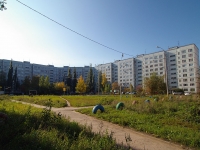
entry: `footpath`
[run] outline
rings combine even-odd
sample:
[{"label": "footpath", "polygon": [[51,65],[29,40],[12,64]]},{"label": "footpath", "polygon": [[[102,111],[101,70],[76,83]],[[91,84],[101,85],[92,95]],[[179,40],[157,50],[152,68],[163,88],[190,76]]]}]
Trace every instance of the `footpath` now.
[{"label": "footpath", "polygon": [[[52,108],[52,112],[53,111],[57,113],[61,113],[65,118],[69,118],[72,121],[74,121],[80,124],[85,125],[91,127],[92,131],[92,132],[99,133],[106,133],[111,134],[118,144],[122,144],[122,143],[127,146],[128,145],[130,146],[132,150],[179,150],[188,149],[186,148],[185,148],[180,145],[172,143],[168,141],[165,141],[161,139],[154,137],[144,133],[138,132],[132,129],[125,128],[121,126],[108,122],[100,120],[97,119],[87,115],[76,112],[75,110],[81,108],[71,107],[67,107],[63,108]],[[46,107],[34,104],[31,104],[23,102],[19,102],[21,103],[28,104],[32,106],[41,108],[45,108]],[[91,106],[91,110],[92,112],[92,108]],[[83,108],[85,107],[80,107]]]}]

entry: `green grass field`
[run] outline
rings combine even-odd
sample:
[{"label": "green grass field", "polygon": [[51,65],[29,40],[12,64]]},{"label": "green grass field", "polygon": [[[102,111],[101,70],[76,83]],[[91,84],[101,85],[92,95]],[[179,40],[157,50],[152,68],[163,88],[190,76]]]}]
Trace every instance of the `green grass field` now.
[{"label": "green grass field", "polygon": [[52,102],[52,107],[58,107],[56,108],[66,107],[67,105],[66,100],[60,97],[61,96],[50,95],[32,96],[33,97],[25,95],[23,96],[12,96],[11,98],[14,100],[26,102],[45,106],[48,104],[49,100],[53,101]]},{"label": "green grass field", "polygon": [[143,98],[135,99],[133,101],[121,100],[126,106],[121,110],[116,110],[116,106],[119,101],[114,101],[109,105],[104,105],[105,110],[102,114],[99,110],[97,114],[93,114],[91,108],[76,110],[85,114],[120,125],[138,130],[166,140],[176,142],[189,147],[193,148],[200,149],[200,105],[200,101],[199,97],[195,96],[171,96],[170,98],[159,96],[161,97],[149,97],[145,98],[150,100],[150,103],[146,102]]}]

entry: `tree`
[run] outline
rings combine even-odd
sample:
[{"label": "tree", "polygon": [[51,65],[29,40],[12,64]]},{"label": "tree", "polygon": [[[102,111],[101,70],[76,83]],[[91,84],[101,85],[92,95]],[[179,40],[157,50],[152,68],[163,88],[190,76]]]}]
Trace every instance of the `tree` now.
[{"label": "tree", "polygon": [[0,71],[0,87],[3,89],[5,89],[6,83],[6,73],[2,71]]},{"label": "tree", "polygon": [[16,92],[19,88],[19,83],[17,73],[17,68],[16,66],[15,71],[13,77],[13,91]]},{"label": "tree", "polygon": [[144,86],[145,92],[146,92],[152,95],[155,94],[162,94],[166,91],[166,87],[165,85],[163,76],[157,76],[156,73],[154,73],[149,77],[151,78],[145,78],[144,82]]},{"label": "tree", "polygon": [[108,82],[105,86],[104,92],[109,93],[110,93],[111,87],[111,86]]},{"label": "tree", "polygon": [[118,82],[113,82],[112,85],[112,90],[114,93],[119,91],[120,90],[120,86],[119,86]]},{"label": "tree", "polygon": [[11,60],[9,69],[7,79],[7,88],[9,88],[8,92],[10,93],[10,92],[13,87],[13,71],[12,60]]},{"label": "tree", "polygon": [[31,90],[35,90],[39,91],[39,81],[40,77],[38,76],[33,76],[31,80],[30,87]]},{"label": "tree", "polygon": [[102,87],[102,91],[105,91],[105,85],[107,84],[107,80],[106,75],[104,72],[102,75],[102,79],[101,83]]},{"label": "tree", "polygon": [[28,76],[26,76],[21,86],[21,91],[25,93],[26,94],[28,94],[30,89],[30,77]]},{"label": "tree", "polygon": [[74,68],[73,76],[72,83],[72,92],[75,93],[76,91],[77,80],[76,73],[76,69]]},{"label": "tree", "polygon": [[142,94],[143,90],[142,85],[138,85],[136,88],[137,95],[138,93],[139,95]]},{"label": "tree", "polygon": [[69,89],[69,93],[72,89],[72,80],[71,69],[69,67],[68,72],[68,73],[66,81],[67,86]]},{"label": "tree", "polygon": [[80,78],[78,80],[76,88],[76,92],[82,94],[86,92],[86,85],[82,76],[80,76]]},{"label": "tree", "polygon": [[98,94],[102,88],[102,83],[101,85],[102,79],[102,72],[100,70],[98,73]]},{"label": "tree", "polygon": [[86,90],[88,94],[89,93],[94,92],[95,85],[94,87],[95,83],[94,85],[94,77],[92,67],[90,67],[90,71],[88,73],[86,83],[86,88],[87,86]]},{"label": "tree", "polygon": [[39,81],[39,92],[40,94],[44,94],[45,89],[44,84],[45,77],[44,76],[40,76]]},{"label": "tree", "polygon": [[129,89],[132,94],[133,91],[133,86],[134,85],[130,84]]},{"label": "tree", "polygon": [[56,94],[62,94],[63,92],[63,88],[65,88],[65,86],[64,82],[56,82],[58,83],[54,83],[54,87]]}]

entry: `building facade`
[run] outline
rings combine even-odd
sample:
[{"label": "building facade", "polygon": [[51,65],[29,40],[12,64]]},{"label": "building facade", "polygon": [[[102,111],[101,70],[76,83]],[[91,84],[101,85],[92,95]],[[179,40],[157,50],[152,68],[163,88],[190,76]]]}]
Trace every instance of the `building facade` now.
[{"label": "building facade", "polygon": [[[150,77],[154,72],[159,76],[163,76],[169,90],[171,90],[175,88],[179,88],[185,91],[197,93],[199,90],[199,51],[198,47],[194,44],[190,44],[185,46],[175,47],[170,48],[167,50],[160,51],[153,53],[147,54],[143,54],[139,55],[134,58],[125,59],[116,61],[111,63],[101,64],[92,68],[97,85],[99,71],[106,74],[107,81],[111,84],[114,82],[118,82],[121,87],[129,87],[131,83],[135,89],[138,86],[143,86],[144,80],[146,77]],[[12,61],[14,70],[17,66],[18,74],[18,78],[21,83],[26,76],[49,76],[50,82],[61,82],[67,74],[69,69],[71,69],[72,76],[75,69],[77,77],[78,79],[81,75],[85,80],[86,81],[90,66],[78,67],[71,67],[67,66],[61,67],[55,67],[51,65],[32,64],[26,61],[21,62],[17,61]],[[0,70],[7,74],[10,66],[10,60],[0,59]]]}]

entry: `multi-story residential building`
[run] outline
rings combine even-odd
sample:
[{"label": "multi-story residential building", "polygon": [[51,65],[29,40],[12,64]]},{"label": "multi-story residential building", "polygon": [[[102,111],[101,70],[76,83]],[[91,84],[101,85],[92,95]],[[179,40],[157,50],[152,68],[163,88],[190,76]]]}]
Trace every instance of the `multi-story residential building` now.
[{"label": "multi-story residential building", "polygon": [[[199,50],[195,44],[190,44],[185,46],[175,47],[170,48],[167,50],[159,51],[154,53],[137,55],[137,57],[122,60],[118,60],[112,63],[107,63],[92,67],[95,78],[97,84],[99,71],[106,74],[106,78],[110,84],[116,82],[123,87],[129,87],[131,83],[135,87],[139,86],[137,85],[143,86],[144,80],[146,77],[150,77],[154,73],[160,76],[164,76],[164,79],[169,90],[176,88],[184,89],[184,91],[199,92],[199,55]],[[14,70],[17,66],[19,82],[22,82],[27,75],[31,77],[37,75],[49,76],[50,82],[61,82],[66,77],[68,73],[68,69],[71,69],[72,77],[75,68],[77,77],[78,78],[82,75],[85,81],[86,81],[89,70],[90,70],[91,66],[77,67],[71,67],[67,66],[61,67],[55,67],[52,65],[48,65],[32,64],[26,61],[21,62],[17,61],[12,61]],[[10,60],[0,59],[0,71],[8,72],[10,65]]]}]

